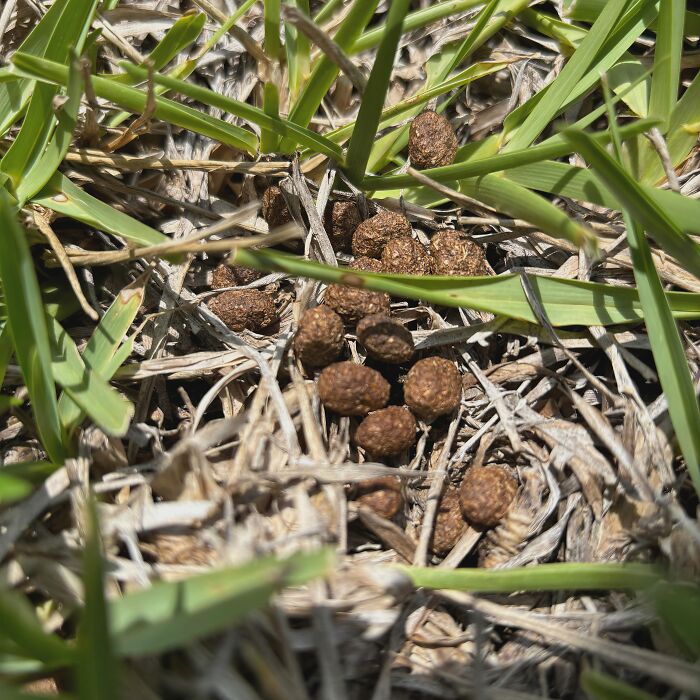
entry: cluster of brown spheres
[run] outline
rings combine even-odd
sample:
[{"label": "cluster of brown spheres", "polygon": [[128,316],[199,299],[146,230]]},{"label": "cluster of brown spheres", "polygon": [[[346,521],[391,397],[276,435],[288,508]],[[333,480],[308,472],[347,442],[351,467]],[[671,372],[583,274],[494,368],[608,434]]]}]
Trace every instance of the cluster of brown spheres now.
[{"label": "cluster of brown spheres", "polygon": [[[349,361],[338,361],[344,351],[346,324],[355,326],[356,337],[370,359],[378,363],[404,366],[412,362],[415,351],[411,333],[391,313],[389,295],[363,288],[361,278],[352,276],[352,270],[398,274],[466,276],[490,274],[482,247],[457,230],[440,230],[432,236],[428,248],[414,238],[410,221],[401,214],[383,210],[364,221],[354,200],[329,201],[323,216],[324,227],[335,251],[354,255],[343,284],[331,284],[326,289],[322,305],[307,310],[300,319],[293,344],[296,357],[307,370],[319,371],[317,382],[318,395],[326,410],[341,415],[362,418],[353,435],[354,443],[373,458],[381,459],[405,454],[416,443],[417,417],[429,423],[454,411],[460,404],[462,389],[461,375],[453,363],[440,356],[422,358],[410,366],[403,387],[404,405],[390,405],[391,385],[378,370]],[[517,489],[517,482],[506,468],[473,466],[466,473],[459,487],[451,485],[444,492],[438,510],[430,548],[437,554],[446,554],[461,536],[466,523],[483,528],[494,527],[505,515]],[[212,288],[225,290],[209,302],[209,307],[231,330],[264,332],[279,319],[271,295],[255,288],[233,289],[253,284],[262,274],[243,268],[220,265],[213,271]],[[440,167],[453,163],[457,150],[457,138],[449,122],[434,111],[425,111],[410,124],[408,149],[411,166],[420,169]],[[404,506],[398,477],[383,477],[365,480],[355,486],[355,502],[385,518],[393,518]],[[262,215],[270,228],[280,227],[293,219],[282,188],[272,185],[262,195]]]}]

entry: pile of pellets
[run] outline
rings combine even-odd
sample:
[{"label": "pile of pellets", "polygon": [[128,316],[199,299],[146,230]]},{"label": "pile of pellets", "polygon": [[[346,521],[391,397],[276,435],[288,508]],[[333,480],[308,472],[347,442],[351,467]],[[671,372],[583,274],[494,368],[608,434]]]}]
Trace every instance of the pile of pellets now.
[{"label": "pile of pellets", "polygon": [[[302,371],[315,379],[320,402],[329,414],[351,419],[351,441],[363,460],[405,464],[416,444],[418,432],[457,412],[462,398],[463,378],[454,362],[440,355],[417,357],[411,332],[392,313],[390,295],[356,286],[330,284],[325,290],[321,304],[303,312],[291,347]],[[415,236],[410,222],[404,215],[383,209],[363,221],[357,202],[345,200],[329,201],[322,221],[335,252],[352,256],[349,268],[381,273],[472,277],[491,273],[482,247],[458,230],[444,229],[434,232],[427,247]],[[501,464],[463,469],[460,483],[448,483],[440,498],[430,543],[433,553],[442,557],[452,549],[468,525],[479,530],[496,527],[507,513],[518,489],[514,472]],[[235,289],[259,279],[261,272],[221,264],[213,273],[212,288],[222,291],[209,302],[209,308],[233,331],[266,332],[279,321],[273,297],[259,289]],[[428,168],[449,165],[454,159],[458,143],[449,122],[434,112],[424,112],[410,125],[409,156],[413,167]],[[391,476],[366,479],[349,487],[349,495],[359,506],[371,509],[378,517],[391,520],[400,516],[406,505],[400,478]],[[271,230],[293,220],[284,194],[278,186],[270,185],[262,195],[262,214]],[[347,336],[356,338],[365,363],[349,359]]]}]

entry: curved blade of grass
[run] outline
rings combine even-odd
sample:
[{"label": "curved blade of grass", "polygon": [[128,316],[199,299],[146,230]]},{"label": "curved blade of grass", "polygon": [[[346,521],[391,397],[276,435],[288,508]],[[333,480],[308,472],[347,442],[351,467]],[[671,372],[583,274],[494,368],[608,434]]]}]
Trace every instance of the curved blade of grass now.
[{"label": "curved blade of grass", "polygon": [[[115,299],[103,316],[93,332],[82,354],[82,359],[86,366],[104,380],[109,382],[121,363],[115,364],[115,357],[121,344],[136,316],[144,298],[146,277],[142,276],[119,292]],[[58,408],[62,423],[69,430],[80,424],[86,413],[65,393],[59,397]]]},{"label": "curved blade of grass", "polygon": [[56,382],[62,386],[68,396],[107,434],[119,437],[125,435],[134,411],[133,405],[113,388],[96,372],[91,370],[86,366],[73,341],[67,333],[55,319],[48,319],[49,340],[52,350],[52,370]]},{"label": "curved blade of grass", "polygon": [[51,354],[42,299],[31,254],[25,233],[17,221],[17,212],[6,190],[0,189],[0,271],[8,321],[15,351],[32,404],[34,416],[39,436],[52,461],[63,462],[66,455],[63,436],[58,415],[55,385],[51,370]]},{"label": "curved blade of grass", "polygon": [[[423,300],[443,306],[477,309],[533,323],[538,323],[522,287],[520,275],[467,278],[376,274],[324,265],[269,249],[234,251],[229,263],[267,271],[280,271],[294,276],[307,277],[330,283],[348,284],[387,293],[399,297]],[[528,280],[538,296],[550,321],[554,326],[589,325],[611,325],[643,321],[642,310],[636,290],[631,288],[534,275],[528,275]],[[670,291],[667,295],[674,315],[684,319],[700,318],[700,294]]]},{"label": "curved blade of grass", "polygon": [[[318,152],[338,161],[342,161],[342,151],[336,144],[312,131],[290,121],[272,117],[261,110],[252,106],[187,82],[159,74],[155,74],[154,83],[208,105],[213,106],[252,122],[263,128],[271,130],[284,137],[293,136],[297,142],[314,149]],[[132,64],[120,63],[124,69],[143,80],[147,78],[147,72]]]},{"label": "curved blade of grass", "polygon": [[454,570],[402,566],[396,567],[408,576],[416,587],[487,593],[509,593],[523,591],[599,590],[644,590],[659,580],[658,570],[650,566],[638,564],[598,563],[552,563],[535,566],[504,569],[462,569]]},{"label": "curved blade of grass", "polygon": [[0,469],[0,473],[4,476],[12,476],[23,480],[33,485],[36,485],[42,482],[63,465],[60,465],[45,461],[37,462],[22,462],[9,465],[5,465]]},{"label": "curved blade of grass", "polygon": [[[159,119],[206,136],[245,151],[254,156],[257,152],[258,142],[256,136],[252,133],[194,109],[165,98],[156,96],[154,116]],[[148,98],[146,92],[99,76],[93,76],[91,82],[96,95],[134,113],[142,113],[146,108]],[[23,74],[42,81],[65,85],[68,79],[68,66],[17,52],[12,57],[13,64]],[[135,67],[136,76],[145,81],[148,73]]]},{"label": "curved blade of grass", "polygon": [[[70,49],[74,48],[78,55],[82,52],[96,6],[98,0],[56,0],[19,47],[18,51],[39,56],[64,63],[68,60]],[[35,86],[32,80],[22,79],[14,83],[0,83],[0,136],[2,136],[17,119],[34,92]]]},{"label": "curved blade of grass", "polygon": [[141,655],[158,653],[172,649],[231,626],[252,612],[265,606],[274,592],[284,585],[300,585],[311,579],[327,574],[335,557],[330,549],[317,552],[298,554],[288,560],[279,560],[271,557],[257,559],[249,564],[207,573],[178,582],[156,583],[151,588],[136,592],[114,601],[111,605],[111,630],[119,655]]},{"label": "curved blade of grass", "polygon": [[[679,444],[696,491],[700,494],[700,408],[682,342],[645,237],[637,222],[641,222],[647,230],[664,248],[677,247],[677,252],[673,253],[685,268],[697,276],[700,272],[700,251],[692,240],[666,220],[665,213],[646,197],[640,187],[616,161],[584,133],[566,131],[565,135],[611,189],[614,180],[618,196],[624,203],[623,213],[627,230],[627,238],[639,296],[644,312],[645,321],[660,383],[668,402],[668,409]],[[669,237],[674,245],[669,246]]]},{"label": "curved blade of grass", "polygon": [[[327,56],[323,55],[313,68],[310,76],[299,96],[292,106],[289,115],[289,121],[306,128],[310,122],[339,72],[338,68]],[[379,0],[354,0],[351,8],[339,27],[334,37],[334,41],[343,51],[347,51],[355,42],[374,14]],[[292,150],[296,145],[292,139],[285,139],[282,145],[283,151]]]},{"label": "curved blade of grass", "polygon": [[[8,324],[4,320],[0,325],[0,387],[2,387],[6,371],[13,352],[12,339]],[[4,303],[1,315],[5,318]],[[0,284],[0,299],[2,296],[2,289]],[[0,280],[2,276],[0,271]]]},{"label": "curved blade of grass", "polygon": [[70,67],[65,103],[57,109],[57,123],[53,135],[46,148],[42,153],[38,153],[31,163],[26,163],[24,172],[16,186],[15,192],[18,202],[22,205],[43,188],[61,164],[70,146],[77,119],[83,88],[83,78],[76,60],[73,60]]},{"label": "curved blade of grass", "polygon": [[82,222],[97,229],[125,239],[140,246],[157,245],[171,241],[168,237],[152,228],[108,205],[79,188],[60,172],[56,172],[43,189],[32,198],[33,203],[38,204],[58,213]]},{"label": "curved blade of grass", "polygon": [[402,33],[402,25],[411,0],[394,0],[390,5],[385,26],[385,31],[377,52],[362,101],[354,130],[348,146],[346,161],[348,177],[358,185],[364,174],[377,130],[390,81],[397,49]]},{"label": "curved blade of grass", "polygon": [[625,209],[634,212],[634,217],[665,251],[676,258],[685,269],[700,279],[700,247],[680,228],[675,223],[665,210],[649,197],[632,176],[597,143],[586,134],[579,131],[567,130],[563,133],[576,150],[586,159],[605,186],[610,190]]},{"label": "curved blade of grass", "polygon": [[104,593],[104,568],[99,523],[94,500],[89,499],[87,506],[88,529],[83,558],[83,579],[85,595],[85,605],[80,615],[77,633],[77,658],[76,669],[78,696],[81,700],[116,700],[120,697],[118,680],[119,674],[110,633],[109,618],[109,610]]},{"label": "curved blade of grass", "polygon": [[581,687],[591,700],[657,700],[657,698],[636,687],[632,686],[609,675],[596,670],[588,668],[581,673],[580,682]]},{"label": "curved blade of grass", "polygon": [[[614,193],[609,190],[595,172],[560,162],[546,161],[508,170],[506,174],[507,178],[531,189],[572,198],[617,210],[621,210],[621,205]],[[679,194],[669,190],[656,189],[647,185],[640,185],[643,193],[667,214],[678,228],[685,231],[700,234],[700,201]]]}]

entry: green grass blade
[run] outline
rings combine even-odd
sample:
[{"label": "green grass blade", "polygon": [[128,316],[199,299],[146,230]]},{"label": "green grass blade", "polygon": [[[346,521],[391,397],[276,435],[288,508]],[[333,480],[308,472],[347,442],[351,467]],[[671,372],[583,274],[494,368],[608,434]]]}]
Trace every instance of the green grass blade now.
[{"label": "green grass blade", "polygon": [[73,341],[67,333],[55,319],[48,319],[49,340],[52,350],[52,369],[56,382],[61,385],[70,399],[74,402],[107,434],[119,437],[125,435],[134,411],[133,405],[113,388],[96,372],[91,370],[86,366]]},{"label": "green grass blade", "polygon": [[567,130],[565,134],[575,149],[586,159],[600,179],[625,209],[634,212],[634,217],[665,251],[676,258],[685,269],[700,279],[700,247],[681,229],[676,225],[671,216],[649,196],[621,165],[609,156],[605,149],[583,132]]},{"label": "green grass blade", "polygon": [[254,611],[265,606],[274,592],[284,585],[299,585],[329,572],[334,556],[330,549],[312,553],[298,554],[289,559],[259,558],[243,566],[210,572],[178,582],[156,583],[150,588],[126,596],[111,603],[111,627],[118,654],[131,656],[158,653],[172,649],[231,626]]},{"label": "green grass blade", "polygon": [[[596,174],[590,170],[559,162],[546,161],[512,169],[507,171],[507,178],[531,189],[572,198],[617,210],[621,210],[621,203]],[[641,185],[642,191],[671,218],[676,227],[687,232],[700,234],[700,201],[684,196],[672,191],[658,189],[645,185]]]},{"label": "green grass blade", "polygon": [[591,700],[657,700],[656,696],[651,695],[640,689],[627,684],[607,674],[588,668],[581,673],[580,682],[581,687]]},{"label": "green grass blade", "polygon": [[[691,248],[683,255],[674,254],[682,265],[697,276],[700,271],[700,254],[695,243],[682,232],[677,230],[665,219],[663,211],[653,205],[636,183],[612,157],[583,133],[566,131],[566,135],[579,152],[595,169],[609,187],[615,179],[618,190],[617,195],[624,203],[623,211],[627,230],[627,236],[636,283],[660,383],[668,402],[668,409],[681,450],[696,491],[700,494],[700,409],[682,342],[645,237],[637,222],[641,222],[662,246],[664,237],[671,238],[680,249],[681,244],[675,238],[688,240],[682,249]],[[697,255],[699,266],[695,269],[693,255]],[[663,238],[658,231],[664,231]]]},{"label": "green grass blade", "polygon": [[[529,4],[526,0],[498,0],[488,3],[480,12],[475,26],[463,42],[445,48],[437,55],[431,58],[426,64],[427,88],[430,89],[446,80],[449,74],[463,61],[483,45]],[[367,169],[372,172],[382,169],[407,145],[409,126],[403,125],[378,139],[373,146]],[[416,115],[422,110],[418,108],[412,110],[403,117]],[[408,17],[403,25],[406,31],[409,21]],[[440,113],[447,103],[438,107]]]},{"label": "green grass blade", "polygon": [[[279,120],[279,94],[276,84],[269,82],[264,84],[263,93],[263,110],[265,114],[274,119]],[[260,139],[260,148],[262,153],[274,153],[278,150],[280,139],[279,135],[273,130],[267,129],[262,129]]]},{"label": "green grass blade", "polygon": [[17,221],[17,212],[6,191],[0,187],[0,274],[6,306],[6,311],[15,351],[32,404],[34,416],[39,436],[52,461],[62,462],[66,455],[63,436],[58,415],[55,385],[51,370],[51,354],[42,299],[26,235]]},{"label": "green grass blade", "polygon": [[[27,163],[21,177],[17,183],[15,192],[19,203],[24,203],[43,188],[61,164],[70,146],[75,128],[83,89],[83,80],[77,61],[73,60],[71,64],[66,94],[66,100],[57,111],[58,120],[52,137],[47,146],[45,151],[38,153],[31,163]],[[14,144],[7,153],[11,154]]]},{"label": "green grass blade", "polygon": [[95,503],[91,498],[88,503],[88,530],[83,559],[83,581],[85,593],[85,605],[80,615],[77,636],[77,661],[76,668],[78,696],[81,700],[116,700],[120,697],[119,688],[119,675],[109,625],[109,610],[104,593],[104,566],[102,556],[102,546]]},{"label": "green grass blade", "polygon": [[2,586],[0,590],[0,618],[2,622],[0,629],[0,641],[10,640],[16,647],[16,653],[28,659],[35,659],[44,663],[60,666],[70,663],[74,658],[74,651],[70,646],[55,635],[44,632],[34,612],[25,598],[21,595],[6,589]]},{"label": "green grass blade", "polygon": [[576,51],[550,86],[545,95],[539,102],[536,109],[531,112],[508,145],[508,150],[524,149],[531,145],[558,113],[576,87],[589,70],[595,57],[603,46],[628,4],[627,0],[610,0]]},{"label": "green grass blade", "polygon": [[[260,250],[240,249],[231,256],[230,262],[265,271],[279,271],[294,276],[307,277],[329,283],[353,284],[399,297],[422,300],[443,306],[476,309],[533,323],[539,323],[523,290],[520,274],[473,278],[396,275],[379,274],[324,265],[269,249]],[[632,288],[528,274],[528,280],[538,296],[550,322],[555,326],[588,325],[611,325],[643,321],[643,315],[637,292]],[[677,292],[666,293],[672,310],[676,318],[693,319],[700,318],[700,294]]]},{"label": "green grass blade", "polygon": [[280,27],[281,23],[280,14],[281,0],[264,0],[264,25],[265,29],[264,50],[268,57],[272,60],[278,59],[281,55],[282,49],[280,39]]},{"label": "green grass blade", "polygon": [[56,172],[43,189],[32,198],[33,203],[38,204],[58,213],[84,223],[97,229],[125,239],[140,246],[156,245],[170,241],[167,236],[99,200],[85,192],[74,184],[62,173]]},{"label": "green grass blade", "polygon": [[398,569],[408,575],[414,586],[419,587],[487,593],[510,593],[520,591],[606,590],[636,590],[645,589],[659,580],[658,572],[651,566],[636,564],[602,563],[577,563],[542,564],[534,567],[522,567],[506,569],[461,569],[455,570],[402,566]]},{"label": "green grass blade", "polygon": [[[252,133],[194,109],[162,97],[156,97],[154,116],[158,119],[206,136],[254,155],[257,151],[258,144],[257,137]],[[147,99],[147,92],[98,76],[92,76],[92,86],[96,95],[134,113],[141,113],[146,109]],[[12,58],[13,64],[24,74],[39,80],[65,85],[68,79],[68,67],[60,64],[17,52]],[[148,73],[141,69],[133,68],[137,77],[145,81]]]},{"label": "green grass blade", "polygon": [[398,44],[402,34],[402,25],[410,4],[410,0],[394,0],[390,5],[385,26],[385,32],[376,55],[347,152],[347,172],[352,182],[359,183],[363,177],[377,130],[389,85]]},{"label": "green grass blade", "polygon": [[[464,162],[458,162],[448,166],[423,170],[423,174],[441,183],[449,183],[465,178],[476,177],[537,163],[544,160],[564,157],[572,153],[572,147],[563,136],[557,135],[540,144],[521,150],[487,156],[483,158],[471,158]],[[371,191],[380,191],[388,189],[396,189],[416,184],[414,179],[409,173],[400,175],[378,176],[365,177],[363,187]],[[634,121],[620,130],[624,139],[640,134],[657,124],[656,120],[647,119]],[[610,131],[604,131],[592,135],[601,145],[610,142]]]},{"label": "green grass blade", "polygon": [[[433,99],[453,90],[457,90],[475,81],[508,67],[509,62],[503,61],[494,61],[473,64],[456,75],[422,91],[383,110],[381,116],[379,126],[380,130],[389,126],[412,109],[420,106]],[[336,143],[341,143],[352,135],[355,125],[355,121],[324,134],[326,137]]]},{"label": "green grass blade", "polygon": [[[208,105],[213,106],[252,122],[263,128],[273,131],[284,137],[294,136],[295,141],[309,147],[338,161],[342,160],[342,151],[336,144],[312,131],[290,121],[272,117],[260,109],[201,87],[167,76],[156,74],[154,78],[155,83]],[[148,75],[144,70],[132,65],[121,63],[122,67],[141,79],[145,79]]]},{"label": "green grass blade", "polygon": [[[588,64],[578,82],[573,83],[571,79],[572,70],[579,74],[582,61],[580,52],[582,47],[577,50],[567,66],[574,61],[575,68],[567,71],[566,80],[569,93],[559,108],[560,112],[599,85],[599,76],[606,73],[617,63],[627,50],[649,25],[656,19],[657,13],[655,0],[631,0],[628,7],[598,53]],[[525,121],[531,119],[531,129],[533,134],[536,130],[535,118],[541,124],[543,120],[538,116],[531,116],[540,112],[540,102],[549,103],[549,91],[562,79],[563,72],[548,86],[525,103],[511,112],[504,122],[504,140],[509,141],[504,150],[516,150],[529,145],[528,138],[520,137],[513,143]],[[560,86],[557,90],[565,91]],[[551,113],[551,108],[546,111]]]},{"label": "green grass blade", "polygon": [[681,63],[683,51],[683,29],[686,4],[684,0],[664,0],[660,5],[657,25],[656,42],[654,48],[654,64],[651,88],[650,103],[650,116],[656,117],[662,120],[663,126],[660,130],[665,131],[678,98]]},{"label": "green grass blade", "polygon": [[[0,470],[0,506],[20,500],[24,498],[32,492],[33,488],[31,483],[19,477],[12,475],[7,475],[2,472],[5,470]],[[1,409],[2,400],[10,398],[8,397],[0,396],[0,407]]]},{"label": "green grass blade", "polygon": [[692,584],[663,582],[651,591],[651,597],[665,628],[686,654],[693,659],[700,659],[700,590],[697,585]]},{"label": "green grass blade", "polygon": [[151,62],[154,71],[160,71],[182,51],[196,41],[203,29],[207,16],[199,11],[191,14],[187,14],[177,20],[151,52],[148,57]]},{"label": "green grass blade", "polygon": [[[7,368],[13,352],[12,339],[9,327],[5,320],[0,322],[0,387],[2,387]],[[4,306],[2,302],[0,310],[0,317],[6,318]],[[0,299],[2,299],[2,285],[0,285]],[[0,280],[2,276],[0,271]]]},{"label": "green grass blade", "polygon": [[[404,22],[404,34],[422,28],[440,20],[476,7],[483,4],[484,0],[448,0],[443,2],[431,3],[426,7],[408,14]],[[384,25],[382,24],[363,33],[349,49],[347,53],[356,54],[374,48],[379,45],[384,34]]]},{"label": "green grass blade", "polygon": [[[309,78],[290,111],[288,120],[304,127],[308,125],[339,72],[338,67],[324,54],[316,63]],[[333,38],[335,42],[343,51],[347,51],[355,42],[364,28],[373,16],[379,0],[354,0],[352,6]],[[292,139],[285,139],[282,145],[284,151],[293,149],[296,144]]]},{"label": "green grass blade", "polygon": [[[672,165],[677,168],[691,155],[697,143],[697,134],[683,127],[700,120],[700,72],[698,72],[676,105],[671,114],[667,131],[665,136]],[[639,169],[643,183],[655,184],[665,180],[666,176],[657,152],[646,139],[640,141],[642,152],[639,159],[640,163]]]},{"label": "green grass blade", "polygon": [[[290,103],[295,101],[309,76],[310,70],[310,43],[308,38],[291,23],[287,22],[284,24],[285,38],[285,46],[287,58],[289,91]],[[288,4],[296,7],[299,11],[308,16],[310,15],[309,0],[289,0]]]},{"label": "green grass blade", "polygon": [[[67,62],[72,47],[79,55],[83,50],[97,2],[97,0],[56,0],[20,46],[17,51],[42,57],[63,63]],[[22,79],[13,84],[0,83],[0,136],[2,136],[17,119],[32,95],[35,86],[32,80]]]},{"label": "green grass blade", "polygon": [[[120,346],[136,316],[144,298],[145,290],[145,278],[141,277],[125,288],[119,293],[94,330],[82,354],[82,359],[86,366],[104,380],[109,381],[122,363],[114,363]],[[62,424],[68,429],[72,429],[81,423],[86,413],[65,393],[59,399],[58,408]]]}]

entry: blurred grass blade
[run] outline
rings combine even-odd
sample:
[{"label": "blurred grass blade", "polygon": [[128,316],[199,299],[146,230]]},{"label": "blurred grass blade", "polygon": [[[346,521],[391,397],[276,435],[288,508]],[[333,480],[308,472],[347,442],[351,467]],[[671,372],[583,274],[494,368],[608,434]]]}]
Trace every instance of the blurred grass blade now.
[{"label": "blurred grass blade", "polygon": [[[275,118],[255,107],[212,91],[181,80],[162,75],[156,74],[154,78],[155,83],[205,104],[218,108],[254,123],[260,127],[273,131],[282,136],[294,136],[297,142],[314,149],[338,161],[342,161],[342,151],[336,144],[310,130],[286,120]],[[126,70],[143,80],[147,77],[147,72],[138,67],[123,62],[119,64]]]},{"label": "blurred grass blade", "polygon": [[184,645],[228,627],[266,605],[273,593],[281,587],[299,585],[328,573],[334,558],[333,552],[327,549],[311,553],[297,554],[289,559],[259,558],[246,565],[210,572],[177,582],[155,583],[151,588],[133,593],[112,602],[110,612],[112,631],[118,654],[131,656],[158,653]]},{"label": "blurred grass blade", "polygon": [[590,700],[658,700],[655,696],[599,671],[588,668],[581,673],[580,682],[581,687]]},{"label": "blurred grass blade", "polygon": [[[8,323],[4,320],[0,320],[0,387],[2,387],[6,371],[13,352],[12,339]],[[5,319],[6,315],[3,302],[0,312],[0,319]],[[2,299],[2,286],[0,283],[0,299]],[[0,269],[0,282],[2,278],[2,274]]]},{"label": "blurred grass blade", "polygon": [[76,669],[78,693],[79,700],[116,700],[120,697],[119,688],[119,675],[109,627],[109,611],[104,593],[104,568],[99,523],[94,500],[90,498],[87,503],[88,529],[83,558],[83,582],[85,594],[85,604],[80,616],[77,633],[77,660]]},{"label": "blurred grass blade", "polygon": [[566,130],[564,134],[578,153],[584,157],[600,179],[625,209],[634,213],[634,217],[665,251],[676,258],[685,269],[700,279],[700,247],[679,227],[661,206],[649,196],[621,165],[614,160],[603,148],[585,133],[575,130]]},{"label": "blurred grass blade", "polygon": [[[253,155],[257,153],[258,141],[256,136],[251,132],[166,98],[156,96],[154,116],[158,119],[206,136],[247,152]],[[134,113],[143,113],[147,104],[147,93],[134,87],[120,84],[112,80],[94,75],[91,80],[96,95]],[[12,61],[22,74],[40,80],[65,85],[68,79],[68,66],[48,61],[18,52],[12,56]],[[141,69],[141,73],[136,72],[137,77],[145,81],[148,73]]]},{"label": "blurred grass blade", "polygon": [[[689,473],[696,490],[700,495],[700,409],[684,348],[646,239],[637,222],[641,222],[650,234],[669,252],[675,255],[685,268],[700,276],[700,254],[695,243],[685,234],[666,221],[663,210],[654,206],[638,185],[611,156],[582,132],[566,131],[565,133],[577,150],[594,168],[611,189],[613,180],[618,188],[617,194],[623,203],[623,211],[627,232],[627,238],[637,287],[659,380],[667,400],[670,417]],[[673,253],[663,242],[666,238],[674,236],[686,241],[682,248],[691,248],[684,254]],[[699,256],[696,264],[692,254]],[[615,128],[612,114],[611,128]],[[682,245],[673,239],[675,245]]]},{"label": "blurred grass blade", "polygon": [[58,172],[53,175],[44,188],[32,198],[32,202],[63,215],[84,223],[94,228],[125,239],[140,246],[156,245],[171,241],[168,237],[161,233],[90,195],[71,182],[69,178]]},{"label": "blurred grass blade", "polygon": [[531,145],[543,131],[560,110],[589,69],[591,64],[615,26],[618,20],[629,3],[625,0],[610,0],[578,48],[555,79],[549,86],[546,92],[537,105],[537,109],[532,110],[509,143],[508,150],[524,149]]},{"label": "blurred grass blade", "polygon": [[19,202],[23,204],[34,195],[42,189],[59,167],[69,149],[75,128],[83,90],[83,79],[76,57],[71,63],[65,101],[57,108],[57,124],[45,151],[38,153],[32,163],[27,165],[16,187],[15,193]]},{"label": "blurred grass blade", "polygon": [[639,564],[597,563],[576,563],[543,564],[533,567],[522,567],[506,569],[467,569],[453,570],[404,566],[397,567],[408,576],[415,587],[487,593],[504,593],[536,591],[591,590],[643,590],[659,580],[658,571],[651,566]]},{"label": "blurred grass blade", "polygon": [[650,99],[650,116],[656,117],[662,120],[663,125],[660,131],[665,132],[668,126],[669,120],[677,101],[682,57],[683,53],[683,29],[686,4],[684,0],[664,0],[660,4],[657,26],[656,41],[654,48],[654,63]]},{"label": "blurred grass blade", "polygon": [[361,104],[355,127],[347,150],[347,172],[351,181],[359,184],[364,174],[377,130],[390,81],[397,49],[402,33],[402,25],[410,4],[410,0],[395,0],[390,4],[385,27],[385,32],[378,49]]},{"label": "blurred grass blade", "polygon": [[[4,470],[0,469],[0,506],[25,498],[33,489],[33,485],[29,482],[19,477],[11,475],[7,475],[3,473]],[[2,400],[9,397],[0,396],[0,409]]]},{"label": "blurred grass blade", "polygon": [[0,586],[0,619],[2,623],[0,630],[0,638],[10,640],[16,647],[16,654],[29,659],[34,659],[47,664],[59,666],[69,664],[74,658],[74,651],[68,644],[55,635],[44,632],[33,610],[24,596]]},{"label": "blurred grass blade", "polygon": [[[493,277],[435,277],[377,274],[353,269],[351,279],[366,288],[409,299],[422,300],[444,306],[476,309],[533,323],[538,322],[523,290],[520,275],[512,274]],[[555,326],[584,325],[609,325],[643,321],[643,314],[636,291],[632,288],[528,274],[528,280],[538,296],[551,323]],[[230,258],[231,263],[266,271],[280,271],[290,275],[315,279],[330,283],[348,283],[347,269],[324,265],[269,249],[239,249]],[[700,318],[700,294],[670,291],[667,295],[673,312],[678,318],[693,319]]]},{"label": "blurred grass blade", "polygon": [[700,659],[700,590],[697,585],[691,584],[662,582],[651,591],[651,597],[662,621],[666,629],[687,655],[694,660]]},{"label": "blurred grass blade", "polygon": [[[97,0],[56,0],[18,48],[19,52],[43,57],[63,63],[67,62],[72,47],[78,55],[82,52],[89,30]],[[16,120],[34,92],[35,86],[32,80],[23,78],[14,83],[0,83],[0,137],[4,134]]]},{"label": "blurred grass blade", "polygon": [[[289,97],[290,103],[295,101],[309,76],[310,68],[310,40],[290,22],[286,22],[284,26],[286,55],[287,56]],[[294,7],[306,16],[310,16],[309,0],[290,0],[287,4]]]},{"label": "blurred grass blade", "polygon": [[9,326],[17,359],[31,400],[38,433],[43,445],[52,461],[63,462],[66,452],[58,414],[55,385],[51,369],[51,353],[42,299],[31,254],[25,233],[17,221],[17,212],[6,190],[0,188],[0,272]]},{"label": "blurred grass blade", "polygon": [[[104,380],[109,381],[122,363],[115,365],[114,359],[121,344],[136,316],[144,298],[146,276],[145,274],[119,292],[115,299],[101,319],[92,334],[82,354],[82,359],[86,366]],[[69,430],[77,426],[84,420],[85,412],[65,393],[59,398],[58,409],[62,424]]]},{"label": "blurred grass blade", "polygon": [[[317,62],[297,99],[292,105],[288,120],[305,128],[310,122],[339,72],[338,67],[324,54]],[[342,22],[333,38],[335,42],[343,51],[347,51],[352,46],[374,14],[379,0],[354,0],[350,9]],[[293,139],[285,139],[282,145],[283,151],[292,150],[296,144]]]},{"label": "blurred grass blade", "polygon": [[56,382],[62,386],[68,396],[107,434],[119,437],[125,435],[134,411],[133,405],[110,385],[96,372],[88,368],[81,357],[73,340],[55,319],[48,319],[49,340],[52,348],[52,369]]}]

